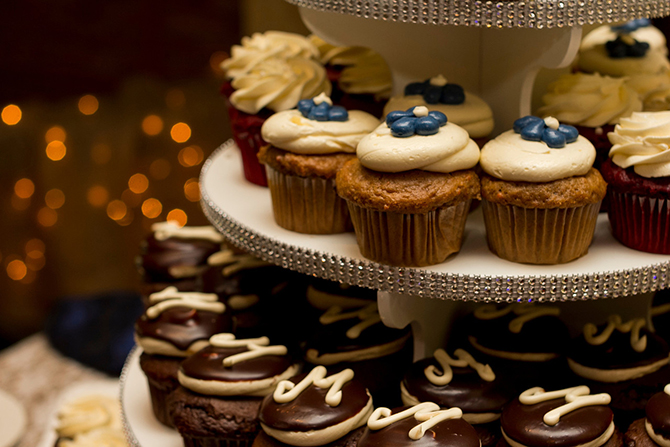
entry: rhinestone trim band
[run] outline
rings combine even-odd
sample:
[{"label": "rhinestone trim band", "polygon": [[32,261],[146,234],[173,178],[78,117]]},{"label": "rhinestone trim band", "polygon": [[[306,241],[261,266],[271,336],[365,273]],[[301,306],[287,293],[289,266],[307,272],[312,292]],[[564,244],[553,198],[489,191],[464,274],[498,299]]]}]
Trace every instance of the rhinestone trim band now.
[{"label": "rhinestone trim band", "polygon": [[119,397],[121,404],[121,415],[122,429],[129,447],[141,447],[139,442],[136,438],[134,433],[130,425],[125,411],[124,392],[127,381],[127,376],[128,376],[132,361],[137,361],[137,356],[140,349],[138,346],[134,346],[128,355],[122,369],[119,380]]},{"label": "rhinestone trim band", "polygon": [[639,18],[651,18],[662,17],[670,14],[670,2],[661,0],[538,0],[514,1],[443,0],[285,0],[289,3],[302,7],[323,11],[347,14],[358,17],[385,21],[439,25],[450,25],[503,28],[547,28],[627,21]]}]

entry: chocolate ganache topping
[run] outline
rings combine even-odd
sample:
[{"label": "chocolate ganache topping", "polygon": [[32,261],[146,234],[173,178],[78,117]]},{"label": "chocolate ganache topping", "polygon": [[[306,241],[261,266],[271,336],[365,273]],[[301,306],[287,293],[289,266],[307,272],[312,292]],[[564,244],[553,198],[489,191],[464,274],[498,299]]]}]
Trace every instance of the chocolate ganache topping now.
[{"label": "chocolate ganache topping", "polygon": [[501,427],[504,438],[513,447],[545,447],[549,445],[557,447],[568,446],[584,446],[597,447],[606,443],[614,432],[613,413],[607,405],[611,400],[608,394],[589,395],[590,391],[585,385],[546,393],[542,388],[530,388],[505,407],[501,417]]},{"label": "chocolate ganache topping", "polygon": [[515,393],[514,389],[496,376],[490,366],[479,363],[472,356],[462,349],[457,349],[454,353],[454,358],[450,357],[444,350],[439,349],[434,352],[434,357],[424,359],[414,363],[406,373],[401,383],[402,399],[405,405],[415,405],[421,402],[434,402],[443,408],[458,407],[463,411],[463,418],[472,424],[489,422],[498,418],[503,406],[513,399]]},{"label": "chocolate ganache topping", "polygon": [[653,395],[649,400],[646,406],[646,416],[645,427],[650,437],[659,445],[666,447],[670,444],[670,383],[664,387],[664,391]]},{"label": "chocolate ganache topping", "polygon": [[598,326],[590,323],[584,326],[584,332],[571,343],[568,358],[569,367],[577,374],[588,379],[604,382],[617,382],[633,379],[654,372],[669,362],[670,349],[665,341],[647,329],[645,320],[641,318],[628,321],[624,323],[619,315],[611,315],[607,324]]},{"label": "chocolate ganache topping", "polygon": [[414,406],[398,408],[393,410],[383,407],[377,408],[368,421],[368,425],[358,443],[358,447],[480,447],[481,443],[476,431],[471,425],[461,418],[462,413],[459,408],[453,408],[442,411],[437,404],[430,402],[425,402]]}]

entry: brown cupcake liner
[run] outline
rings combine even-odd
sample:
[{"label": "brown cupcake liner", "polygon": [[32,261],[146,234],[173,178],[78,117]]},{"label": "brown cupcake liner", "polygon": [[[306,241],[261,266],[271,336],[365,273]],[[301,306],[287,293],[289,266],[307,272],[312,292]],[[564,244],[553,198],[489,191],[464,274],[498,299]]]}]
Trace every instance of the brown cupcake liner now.
[{"label": "brown cupcake liner", "polygon": [[608,200],[608,215],[613,235],[620,242],[630,248],[641,251],[659,254],[670,254],[670,204],[668,199],[648,197],[629,193],[618,193],[608,188],[607,196]]},{"label": "brown cupcake liner", "polygon": [[163,387],[156,386],[150,378],[148,381],[151,400],[152,411],[157,420],[169,428],[174,428],[172,418],[169,412],[169,407],[167,404],[167,399],[174,390],[175,389],[166,389]]},{"label": "brown cupcake liner", "polygon": [[491,251],[499,257],[513,262],[533,264],[557,264],[566,263],[585,255],[592,240],[600,207],[600,202],[577,207],[547,209],[525,208],[515,206],[498,204],[482,200],[488,245]]},{"label": "brown cupcake liner", "polygon": [[302,177],[284,174],[266,165],[268,184],[270,190],[274,216],[276,223],[287,230],[308,234],[331,234],[347,232],[353,229],[345,201],[336,194],[334,179],[327,179],[316,177]]},{"label": "brown cupcake liner", "polygon": [[353,223],[359,248],[363,256],[374,261],[395,266],[405,266],[420,267],[441,263],[450,255],[459,251],[461,247],[464,229],[470,206],[471,200],[467,199],[452,206],[439,208],[431,212],[420,214],[405,214],[379,211],[364,208],[351,201],[347,202]]}]

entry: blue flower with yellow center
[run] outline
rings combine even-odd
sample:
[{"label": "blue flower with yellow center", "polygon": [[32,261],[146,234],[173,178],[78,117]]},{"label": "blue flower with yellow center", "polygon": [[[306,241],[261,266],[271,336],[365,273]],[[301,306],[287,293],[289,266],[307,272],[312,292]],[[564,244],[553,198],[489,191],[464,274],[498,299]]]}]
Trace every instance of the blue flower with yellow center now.
[{"label": "blue flower with yellow center", "polygon": [[[579,135],[578,130],[573,126],[562,124],[558,124],[557,120],[550,118],[544,119],[529,115],[518,119],[514,122],[513,127],[514,132],[520,134],[522,139],[530,141],[540,141],[545,143],[549,148],[563,148],[565,145],[576,141]],[[552,123],[557,124],[556,126],[548,125]]]},{"label": "blue flower with yellow center", "polygon": [[348,121],[348,112],[344,107],[336,105],[330,105],[327,101],[323,101],[318,104],[315,103],[314,99],[305,99],[298,102],[297,108],[305,118],[318,121]]},{"label": "blue flower with yellow center", "polygon": [[[418,135],[426,136],[438,133],[440,127],[444,126],[447,122],[447,118],[444,113],[436,111],[431,111],[424,115],[420,113],[416,114],[414,110],[418,107],[413,107],[404,111],[393,111],[388,113],[385,120],[387,125],[391,129],[391,134],[395,137],[403,138]],[[422,110],[427,110],[423,106]]]}]

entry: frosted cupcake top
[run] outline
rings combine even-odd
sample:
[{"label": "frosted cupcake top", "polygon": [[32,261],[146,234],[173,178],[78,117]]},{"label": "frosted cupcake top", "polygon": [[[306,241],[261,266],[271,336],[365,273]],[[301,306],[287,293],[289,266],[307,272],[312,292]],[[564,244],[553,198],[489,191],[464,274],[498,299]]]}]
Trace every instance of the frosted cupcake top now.
[{"label": "frosted cupcake top", "polygon": [[379,125],[379,119],[363,111],[348,111],[340,106],[333,106],[330,98],[322,94],[313,99],[301,101],[298,109],[289,110],[276,113],[269,117],[262,126],[261,131],[264,140],[276,147],[293,153],[307,154],[354,153],[358,142],[367,134]]},{"label": "frosted cupcake top", "polygon": [[613,145],[610,151],[609,156],[616,165],[625,169],[632,166],[638,175],[649,178],[666,177],[670,176],[670,111],[663,111],[659,112],[637,112],[626,118],[622,118],[620,123],[615,128],[614,132],[607,133],[609,138]]},{"label": "frosted cupcake top", "polygon": [[643,103],[643,111],[660,111],[670,109],[670,71],[657,74],[641,74],[628,76],[625,84],[637,92]]},{"label": "frosted cupcake top", "polygon": [[642,110],[642,104],[636,92],[626,85],[625,80],[621,78],[613,78],[596,74],[573,73],[575,74],[564,74],[548,86],[547,93],[542,97],[543,105],[537,112],[537,116],[552,116],[565,123],[593,128],[618,123],[621,117],[628,116],[633,112]]},{"label": "frosted cupcake top", "polygon": [[449,84],[442,74],[422,82],[409,84],[406,88],[403,95],[391,97],[384,109],[384,115],[395,110],[405,110],[414,106],[424,106],[433,111],[439,111],[445,114],[451,122],[460,126],[467,131],[471,138],[485,137],[490,134],[494,126],[493,114],[489,105],[481,98],[469,92],[465,92],[458,84]]},{"label": "frosted cupcake top", "polygon": [[374,171],[387,172],[401,172],[416,169],[427,171],[447,173],[474,167],[479,160],[479,148],[462,127],[447,121],[447,117],[440,112],[430,111],[425,107],[419,106],[405,111],[395,111],[387,114],[386,121],[360,141],[357,148],[357,155],[362,165]]},{"label": "frosted cupcake top", "polygon": [[580,50],[586,50],[598,45],[603,45],[609,41],[615,40],[622,27],[630,29],[628,34],[637,41],[648,43],[651,51],[659,51],[667,54],[666,38],[662,32],[657,28],[651,25],[648,19],[637,19],[623,24],[615,25],[604,25],[596,28],[587,34],[582,40],[580,46]]},{"label": "frosted cupcake top", "polygon": [[[483,170],[491,176],[507,181],[546,182],[587,174],[594,162],[596,153],[594,146],[585,138],[579,135],[574,127],[561,124],[554,118],[550,117],[543,119],[531,115],[515,121],[514,128],[487,142],[482,149],[480,163]],[[563,140],[563,145],[558,144]]]}]

